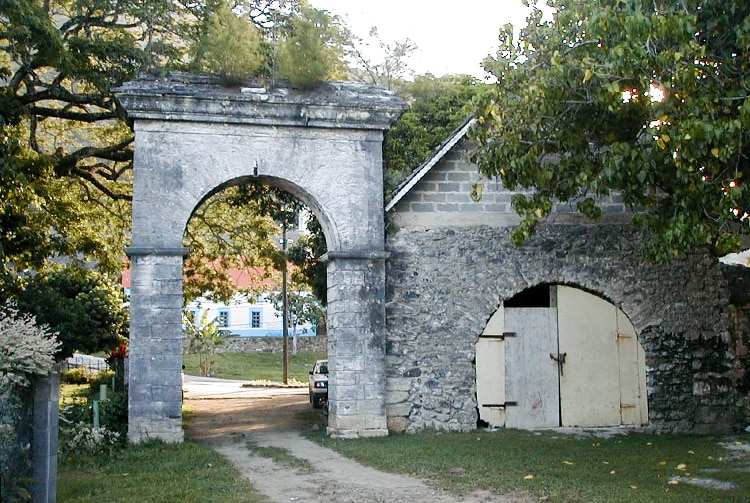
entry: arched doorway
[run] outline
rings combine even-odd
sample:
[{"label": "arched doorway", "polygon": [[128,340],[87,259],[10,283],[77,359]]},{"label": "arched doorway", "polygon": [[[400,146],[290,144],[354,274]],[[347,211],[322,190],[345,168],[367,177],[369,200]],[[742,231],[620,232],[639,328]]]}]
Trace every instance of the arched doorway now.
[{"label": "arched doorway", "polygon": [[382,134],[407,106],[384,89],[349,83],[329,83],[305,93],[276,82],[249,83],[246,87],[226,88],[204,77],[176,74],[169,78],[143,77],[116,90],[116,96],[134,123],[135,140],[132,246],[128,250],[132,272],[129,384],[129,439],[135,442],[149,438],[182,441],[180,372],[182,359],[182,259],[190,251],[182,247],[183,231],[194,210],[207,195],[231,182],[251,177],[274,179],[275,185],[301,199],[317,215],[326,236],[328,252],[322,259],[327,261],[330,391],[329,434],[342,437],[386,435],[387,431],[385,412],[385,265],[382,183]]},{"label": "arched doorway", "polygon": [[645,355],[632,324],[621,310],[605,300],[577,288],[559,285],[542,285],[522,292],[503,304],[490,319],[476,346],[477,380],[477,395],[480,420],[492,426],[504,426],[516,428],[540,428],[566,426],[593,427],[643,424],[648,422]]}]

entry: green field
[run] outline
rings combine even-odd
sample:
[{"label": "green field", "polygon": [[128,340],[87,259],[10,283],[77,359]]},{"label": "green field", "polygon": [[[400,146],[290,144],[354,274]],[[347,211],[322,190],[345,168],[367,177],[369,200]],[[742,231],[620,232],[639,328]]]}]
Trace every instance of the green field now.
[{"label": "green field", "polygon": [[[221,353],[216,355],[216,360],[212,367],[212,377],[227,379],[282,382],[283,362],[281,353]],[[308,381],[308,375],[316,360],[328,358],[325,352],[300,352],[295,356],[289,356],[289,378],[305,383]],[[198,363],[198,354],[184,354],[183,359],[185,366],[185,373],[189,375],[200,375]]]}]

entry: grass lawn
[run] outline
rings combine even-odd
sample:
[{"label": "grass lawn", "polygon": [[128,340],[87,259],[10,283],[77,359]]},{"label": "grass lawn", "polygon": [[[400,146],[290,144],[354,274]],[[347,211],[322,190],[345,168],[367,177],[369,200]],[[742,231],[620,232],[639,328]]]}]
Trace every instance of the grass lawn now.
[{"label": "grass lawn", "polygon": [[[556,503],[733,503],[750,502],[750,456],[733,460],[731,452],[718,445],[719,438],[693,436],[632,434],[605,439],[591,437],[581,438],[553,432],[537,433],[514,430],[501,430],[494,432],[479,431],[472,433],[427,433],[412,435],[394,435],[384,438],[353,440],[334,440],[316,433],[316,441],[362,463],[387,471],[411,475],[432,480],[455,493],[466,493],[476,489],[486,489],[500,494],[512,491],[526,492]],[[724,490],[693,486],[683,481],[692,478],[706,478],[738,484],[739,489]],[[750,444],[750,435],[742,435],[728,441]]]},{"label": "grass lawn", "polygon": [[216,452],[193,443],[169,444],[153,442],[130,447],[114,456],[93,456],[84,460],[62,460],[59,466],[57,501],[61,503],[99,503],[105,501],[109,503],[157,503],[170,502],[193,503],[263,503],[268,501],[265,497],[255,492],[251,484],[240,479],[238,472]]},{"label": "grass lawn", "polygon": [[[240,380],[262,380],[281,382],[283,362],[281,353],[221,353],[216,355],[216,360],[212,367],[212,377]],[[308,373],[313,367],[316,360],[327,358],[327,353],[305,352],[300,352],[295,356],[289,355],[289,378],[306,383],[308,382]],[[200,375],[198,363],[198,354],[185,354],[182,359],[185,366],[185,373],[191,375]]]}]

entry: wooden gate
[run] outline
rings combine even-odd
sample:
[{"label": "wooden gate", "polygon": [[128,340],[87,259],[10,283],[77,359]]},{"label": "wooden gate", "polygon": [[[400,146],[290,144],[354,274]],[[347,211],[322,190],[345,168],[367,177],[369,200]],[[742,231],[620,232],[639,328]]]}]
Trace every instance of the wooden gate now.
[{"label": "wooden gate", "polygon": [[534,307],[502,308],[493,316],[477,346],[477,391],[480,419],[491,425],[519,428],[538,428],[564,426],[593,427],[648,423],[645,354],[637,339],[634,328],[622,311],[606,301],[576,288],[557,286],[551,291],[552,307]]}]

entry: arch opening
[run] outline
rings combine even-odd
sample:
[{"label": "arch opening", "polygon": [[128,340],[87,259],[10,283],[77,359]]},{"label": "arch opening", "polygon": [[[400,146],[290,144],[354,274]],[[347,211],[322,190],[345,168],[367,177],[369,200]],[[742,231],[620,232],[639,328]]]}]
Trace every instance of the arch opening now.
[{"label": "arch opening", "polygon": [[[223,184],[201,200],[186,227],[184,245],[201,253],[192,253],[184,263],[183,280],[187,371],[195,375],[269,381],[287,384],[293,380],[307,382],[307,374],[317,359],[327,359],[327,345],[317,336],[325,331],[326,269],[324,264],[318,264],[316,259],[326,251],[322,230],[305,203],[287,192],[265,183],[273,180],[241,177]],[[261,357],[254,374],[252,363],[261,351]],[[223,375],[223,365],[231,366],[231,375]]]}]

